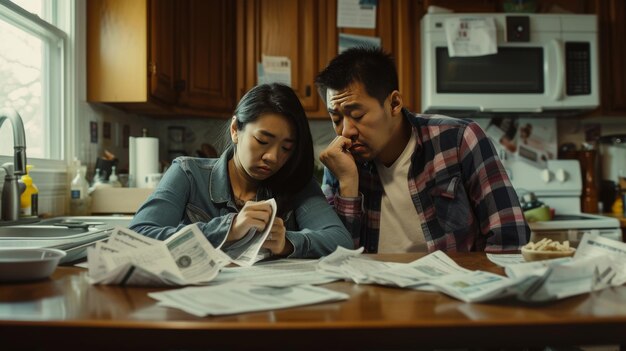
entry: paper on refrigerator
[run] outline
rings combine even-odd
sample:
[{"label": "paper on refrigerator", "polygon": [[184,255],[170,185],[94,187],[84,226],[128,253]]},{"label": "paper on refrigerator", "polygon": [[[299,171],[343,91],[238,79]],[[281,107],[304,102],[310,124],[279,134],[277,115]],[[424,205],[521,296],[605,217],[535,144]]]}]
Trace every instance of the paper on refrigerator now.
[{"label": "paper on refrigerator", "polygon": [[194,223],[185,227],[164,241],[155,240],[144,236],[126,228],[117,227],[106,244],[98,243],[95,247],[88,250],[89,275],[91,284],[150,285],[152,286],[171,285],[206,284],[217,276],[221,268],[230,263],[229,257],[219,250],[214,248]]}]

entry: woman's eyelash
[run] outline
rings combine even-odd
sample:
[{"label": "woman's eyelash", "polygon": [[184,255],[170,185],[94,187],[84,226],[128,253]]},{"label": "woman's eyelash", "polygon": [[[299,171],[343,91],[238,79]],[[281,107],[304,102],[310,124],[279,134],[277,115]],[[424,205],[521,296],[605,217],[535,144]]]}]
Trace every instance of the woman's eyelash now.
[{"label": "woman's eyelash", "polygon": [[263,145],[267,145],[268,143],[261,140],[255,137],[255,138],[257,141],[258,142]]}]

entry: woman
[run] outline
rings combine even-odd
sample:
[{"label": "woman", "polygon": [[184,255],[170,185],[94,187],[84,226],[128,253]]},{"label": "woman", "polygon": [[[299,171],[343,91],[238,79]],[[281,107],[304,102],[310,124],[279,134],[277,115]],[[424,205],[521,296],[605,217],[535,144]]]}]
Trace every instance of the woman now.
[{"label": "woman", "polygon": [[219,159],[209,159],[186,157],[177,158],[161,180],[157,189],[140,208],[131,222],[130,228],[149,237],[164,240],[187,224],[196,223],[214,247],[222,248],[233,247],[253,228],[263,230],[270,219],[271,207],[262,200],[275,198],[278,206],[278,213],[268,237],[263,246],[276,256],[306,258],[316,258],[333,252],[337,246],[352,248],[352,238],[331,207],[327,204],[319,186],[313,178],[313,147],[308,122],[301,104],[292,89],[280,84],[266,84],[254,87],[241,99],[232,118],[229,131],[232,143]]}]

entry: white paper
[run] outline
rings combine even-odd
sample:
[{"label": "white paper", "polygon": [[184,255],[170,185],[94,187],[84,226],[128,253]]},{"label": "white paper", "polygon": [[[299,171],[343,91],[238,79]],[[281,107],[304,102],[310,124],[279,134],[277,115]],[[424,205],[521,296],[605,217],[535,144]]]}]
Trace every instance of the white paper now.
[{"label": "white paper", "polygon": [[398,265],[386,270],[372,273],[372,275],[380,284],[389,285],[400,287],[409,287],[416,288],[428,284],[428,282],[442,277],[448,275],[460,273],[469,273],[470,271],[458,265],[444,253],[441,251],[436,251],[425,256],[408,264]]},{"label": "white paper", "polygon": [[456,17],[446,19],[444,23],[445,27],[449,56],[451,57],[464,56],[482,56],[497,53],[497,42],[495,22],[492,17]]},{"label": "white paper", "polygon": [[337,3],[337,27],[344,28],[367,28],[372,29],[376,28],[376,15],[377,1],[368,0],[339,0]]},{"label": "white paper", "polygon": [[127,228],[116,227],[110,241],[106,243],[99,243],[94,247],[88,249],[89,276],[91,284],[117,284],[157,286],[168,285],[205,284],[214,279],[222,267],[230,263],[230,259],[222,252],[214,248],[194,223],[185,227],[164,241],[148,238]]},{"label": "white paper", "polygon": [[329,283],[339,279],[322,273],[317,270],[318,260],[287,259],[275,260],[277,261],[262,262],[251,267],[225,267],[215,279],[211,281],[211,285],[227,283],[231,282],[244,283],[266,286],[279,287],[291,286],[303,284],[315,285]]},{"label": "white paper", "polygon": [[259,253],[263,244],[267,238],[270,232],[276,216],[277,206],[275,199],[274,198],[264,201],[271,206],[271,218],[264,230],[260,232],[253,230],[241,239],[246,241],[245,245],[236,249],[226,251],[226,253],[232,260],[232,262],[240,266],[252,266],[259,258]]},{"label": "white paper", "polygon": [[147,294],[153,298],[159,301],[159,305],[180,309],[197,316],[220,315],[278,309],[327,302],[345,300],[350,297],[346,294],[337,292],[327,289],[306,285],[283,287],[278,288],[234,283],[207,287],[193,287]]},{"label": "white paper", "polygon": [[[585,233],[581,239],[574,257],[576,259],[588,257],[606,257],[610,266],[598,266],[600,274],[606,275],[608,270],[612,268],[614,276],[610,278],[609,284],[613,286],[623,285],[626,281],[626,243],[606,238],[597,234]],[[609,277],[605,277],[607,280]]]},{"label": "white paper", "polygon": [[261,67],[258,67],[259,70],[258,75],[259,84],[274,83],[281,83],[288,86],[291,86],[291,60],[287,57],[262,55]]},{"label": "white paper", "polygon": [[499,266],[504,267],[525,262],[524,257],[520,254],[499,254],[487,253],[486,255],[489,260]]}]

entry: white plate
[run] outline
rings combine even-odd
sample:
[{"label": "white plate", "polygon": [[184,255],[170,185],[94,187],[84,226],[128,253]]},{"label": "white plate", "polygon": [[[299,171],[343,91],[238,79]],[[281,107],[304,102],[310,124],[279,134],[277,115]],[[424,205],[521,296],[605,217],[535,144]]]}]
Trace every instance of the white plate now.
[{"label": "white plate", "polygon": [[0,282],[7,282],[24,281],[42,279],[49,277],[55,270],[61,258],[66,255],[65,251],[49,248],[16,248],[12,249],[0,249]]}]

